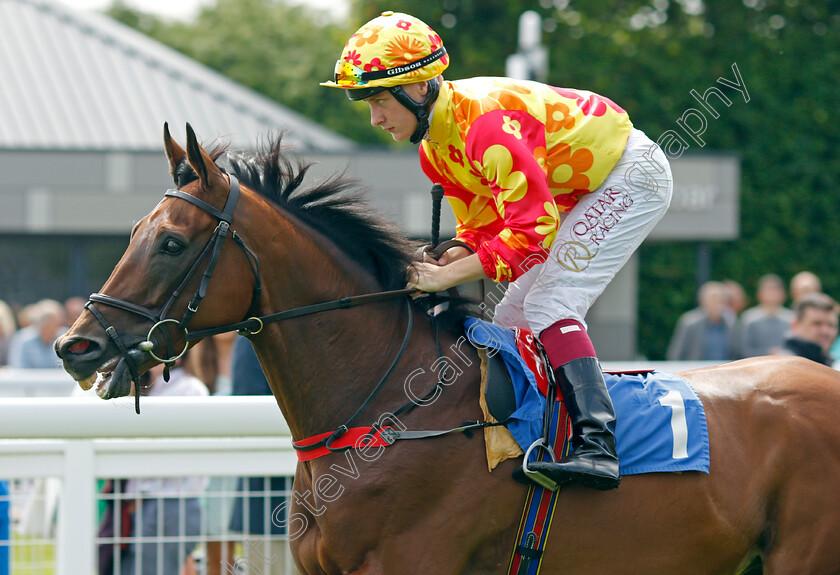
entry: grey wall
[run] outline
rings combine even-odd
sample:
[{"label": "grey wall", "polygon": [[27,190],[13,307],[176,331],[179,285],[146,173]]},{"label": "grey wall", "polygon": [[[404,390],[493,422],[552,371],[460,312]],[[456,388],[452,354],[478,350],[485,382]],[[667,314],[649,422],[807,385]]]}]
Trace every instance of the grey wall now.
[{"label": "grey wall", "polygon": [[[0,233],[62,233],[103,234],[128,233],[132,223],[154,206],[171,183],[164,154],[154,152],[46,152],[0,151]],[[730,239],[738,236],[738,204],[739,160],[734,155],[710,155],[683,156],[671,162],[676,183],[674,199],[668,213],[651,235],[650,239],[687,240]],[[316,163],[309,175],[310,183],[344,170],[368,189],[373,205],[401,222],[407,234],[414,236],[428,236],[429,230],[431,184],[422,173],[414,153],[362,152],[351,157],[343,155],[310,155],[305,159]],[[454,233],[455,222],[450,210],[444,210],[442,228],[449,235]]]},{"label": "grey wall", "polygon": [[[57,298],[97,289],[104,279],[102,269],[113,265],[134,223],[156,205],[171,182],[163,152],[98,152],[0,151],[0,246],[15,253],[0,254],[0,263],[7,262],[3,275],[14,274],[23,281],[38,281],[38,289],[32,291],[33,299],[55,288]],[[676,183],[674,199],[667,215],[652,233],[649,240],[699,240],[735,238],[738,234],[739,159],[734,155],[700,154],[671,161]],[[431,218],[430,182],[422,175],[414,152],[361,151],[350,157],[343,155],[310,155],[305,160],[316,162],[308,176],[310,184],[344,170],[367,188],[373,206],[400,222],[408,236],[428,238]],[[636,334],[638,263],[635,256],[591,309],[587,321],[596,347],[603,360],[628,360],[636,357]],[[30,255],[32,237],[55,247],[51,260],[37,261],[39,256]],[[450,210],[444,205],[441,238],[454,236],[455,221]],[[28,264],[42,266],[38,274],[25,269]],[[64,272],[53,271],[66,259]],[[0,284],[0,299],[4,299],[4,288]],[[18,282],[17,298],[24,287]]]}]

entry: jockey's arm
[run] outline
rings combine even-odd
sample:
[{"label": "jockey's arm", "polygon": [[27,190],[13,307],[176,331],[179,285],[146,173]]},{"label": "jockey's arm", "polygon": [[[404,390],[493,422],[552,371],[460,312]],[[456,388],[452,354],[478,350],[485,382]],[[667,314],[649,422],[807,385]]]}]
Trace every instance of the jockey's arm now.
[{"label": "jockey's arm", "polygon": [[[430,292],[438,292],[468,282],[482,279],[487,276],[477,254],[472,254],[443,265],[423,262],[416,262],[409,268],[408,279],[408,287],[415,288],[421,291]],[[455,250],[464,248],[451,248]]]}]

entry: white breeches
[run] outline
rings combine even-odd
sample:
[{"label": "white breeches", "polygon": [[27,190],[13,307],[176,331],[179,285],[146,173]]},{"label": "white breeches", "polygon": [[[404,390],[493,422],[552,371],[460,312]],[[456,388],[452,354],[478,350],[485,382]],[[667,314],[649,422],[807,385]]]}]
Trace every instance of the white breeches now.
[{"label": "white breeches", "polygon": [[660,148],[642,132],[634,128],[621,157],[602,185],[592,192],[583,196],[571,211],[561,215],[561,224],[545,262],[535,265],[511,284],[496,308],[493,322],[508,327],[520,327],[537,334],[559,320],[574,319],[585,326],[584,317],[593,303],[665,213],[671,200],[673,180],[668,160]]}]

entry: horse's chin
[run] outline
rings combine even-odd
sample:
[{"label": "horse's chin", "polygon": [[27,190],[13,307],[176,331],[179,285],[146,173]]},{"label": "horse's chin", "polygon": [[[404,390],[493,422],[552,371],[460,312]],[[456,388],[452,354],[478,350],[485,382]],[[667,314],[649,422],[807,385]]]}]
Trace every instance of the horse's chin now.
[{"label": "horse's chin", "polygon": [[129,395],[131,393],[132,377],[124,358],[120,358],[113,370],[114,371],[99,371],[93,387],[97,395],[103,399],[112,399]]},{"label": "horse's chin", "polygon": [[[104,362],[92,373],[87,376],[71,373],[84,391],[92,389],[101,399],[112,399],[130,395],[132,390],[132,374],[125,357],[118,354]],[[146,371],[149,367],[150,357],[146,352],[137,348],[130,348],[127,353],[138,371],[138,375]]]},{"label": "horse's chin", "polygon": [[81,388],[86,391],[93,388],[95,393],[102,399],[112,399],[129,395],[131,391],[132,377],[124,358],[116,356],[103,364],[94,372],[87,377],[77,380]]}]

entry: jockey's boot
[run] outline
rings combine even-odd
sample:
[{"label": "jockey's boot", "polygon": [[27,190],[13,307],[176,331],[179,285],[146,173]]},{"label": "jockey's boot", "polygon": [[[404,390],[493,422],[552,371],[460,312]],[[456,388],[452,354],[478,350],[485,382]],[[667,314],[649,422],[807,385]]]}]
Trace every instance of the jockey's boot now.
[{"label": "jockey's boot", "polygon": [[581,357],[567,362],[555,370],[555,377],[571,420],[573,433],[572,443],[574,450],[570,456],[555,462],[536,462],[527,464],[529,470],[541,473],[560,485],[572,482],[600,490],[616,489],[620,482],[619,464],[615,444],[615,436],[608,426],[615,421],[615,413],[597,357]]}]

